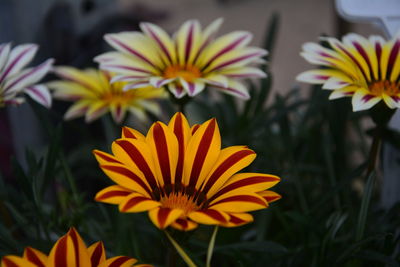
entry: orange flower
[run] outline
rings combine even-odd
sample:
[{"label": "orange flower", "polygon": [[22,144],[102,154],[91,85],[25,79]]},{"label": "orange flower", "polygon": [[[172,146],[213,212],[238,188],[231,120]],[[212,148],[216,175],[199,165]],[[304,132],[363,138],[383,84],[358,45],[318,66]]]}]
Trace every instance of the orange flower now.
[{"label": "orange flower", "polygon": [[108,259],[107,259],[104,247],[102,242],[93,243],[88,249],[79,234],[74,228],[71,228],[68,233],[60,238],[53,247],[49,255],[48,256],[36,249],[29,247],[25,248],[23,257],[9,255],[2,258],[1,267],[129,267],[133,266],[140,267],[151,267],[151,265],[132,265],[138,261],[135,259],[124,256],[118,256]]},{"label": "orange flower", "polygon": [[198,223],[233,227],[251,222],[254,218],[247,212],[267,208],[271,202],[279,199],[280,195],[267,189],[278,183],[281,179],[274,175],[255,173],[236,173],[246,167],[255,159],[255,152],[244,146],[234,146],[221,149],[221,138],[216,120],[212,119],[200,125],[190,126],[182,113],[176,113],[167,126],[160,121],[153,124],[146,136],[129,127],[123,127],[122,138],[113,142],[112,148],[113,155],[96,150],[94,152],[102,170],[117,184],[108,187],[96,194],[96,201],[119,205],[120,212],[138,212],[147,211],[152,222],[159,228],[163,229],[169,226],[182,230],[190,230],[197,227]]}]

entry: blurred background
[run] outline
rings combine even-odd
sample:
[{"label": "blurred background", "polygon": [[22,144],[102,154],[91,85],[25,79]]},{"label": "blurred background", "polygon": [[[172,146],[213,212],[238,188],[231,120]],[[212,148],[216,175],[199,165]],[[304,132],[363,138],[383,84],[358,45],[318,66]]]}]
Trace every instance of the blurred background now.
[{"label": "blurred background", "polygon": [[[219,34],[227,33],[236,30],[245,30],[253,33],[252,45],[262,46],[268,22],[274,14],[279,16],[278,30],[274,42],[274,52],[269,58],[270,71],[273,76],[272,92],[282,95],[299,86],[305,89],[300,91],[302,96],[307,96],[310,92],[307,85],[297,83],[294,78],[299,73],[309,68],[309,64],[299,55],[303,42],[317,41],[320,35],[339,36],[352,31],[365,35],[375,33],[383,35],[382,31],[366,23],[360,24],[349,23],[340,18],[335,9],[333,0],[167,0],[163,1],[153,0],[37,0],[0,0],[0,43],[11,41],[14,45],[22,43],[33,42],[40,44],[39,54],[35,58],[35,63],[41,62],[46,58],[52,57],[56,59],[56,65],[72,65],[78,67],[86,67],[94,65],[92,58],[108,48],[102,38],[105,33],[127,30],[137,30],[139,21],[147,21],[156,23],[172,34],[185,20],[196,18],[204,26],[221,17],[225,19]],[[3,132],[0,141],[1,151],[10,151],[12,143],[19,159],[23,162],[23,149],[27,144],[39,148],[42,144],[41,135],[29,106],[25,105],[18,109],[8,107],[8,115],[4,112],[0,113]],[[3,158],[3,169],[8,169],[7,159]],[[6,116],[10,118],[11,124],[6,122]]]}]

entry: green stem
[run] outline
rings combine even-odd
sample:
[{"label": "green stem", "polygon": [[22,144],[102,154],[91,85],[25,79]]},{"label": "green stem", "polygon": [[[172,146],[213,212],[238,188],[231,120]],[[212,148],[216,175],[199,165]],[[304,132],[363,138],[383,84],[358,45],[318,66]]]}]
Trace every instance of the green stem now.
[{"label": "green stem", "polygon": [[381,143],[380,133],[381,133],[379,126],[375,130],[372,143],[370,152],[368,160],[368,164],[366,177],[368,177],[375,169]]},{"label": "green stem", "polygon": [[109,144],[111,144],[114,140],[118,138],[118,133],[117,126],[110,115],[106,115],[108,116],[103,116],[101,119],[102,124],[105,135],[106,141]]},{"label": "green stem", "polygon": [[218,225],[216,225],[212,234],[209,244],[207,252],[206,267],[210,267],[211,261],[212,256],[215,244],[217,233],[219,228]]},{"label": "green stem", "polygon": [[381,133],[379,125],[375,130],[372,143],[371,148],[369,155],[366,176],[367,181],[365,187],[363,194],[363,198],[362,198],[360,210],[358,218],[358,223],[356,233],[356,242],[360,241],[363,237],[365,229],[368,211],[372,196],[372,193],[375,181],[375,174],[376,164],[379,153],[381,142],[380,133]]},{"label": "green stem", "polygon": [[170,101],[176,105],[177,105],[178,111],[184,114],[185,114],[186,109],[186,105],[191,101],[191,99],[190,97],[186,95],[183,97],[179,99],[174,96],[171,92],[169,92],[170,96]]},{"label": "green stem", "polygon": [[167,231],[164,231],[170,242],[171,242],[178,253],[189,267],[197,267],[195,264],[187,254],[182,248],[172,237]]},{"label": "green stem", "polygon": [[372,193],[375,181],[375,176],[376,176],[374,172],[373,172],[369,175],[364,191],[359,214],[356,232],[356,242],[358,242],[362,240],[365,230],[366,223],[369,206],[371,201]]}]

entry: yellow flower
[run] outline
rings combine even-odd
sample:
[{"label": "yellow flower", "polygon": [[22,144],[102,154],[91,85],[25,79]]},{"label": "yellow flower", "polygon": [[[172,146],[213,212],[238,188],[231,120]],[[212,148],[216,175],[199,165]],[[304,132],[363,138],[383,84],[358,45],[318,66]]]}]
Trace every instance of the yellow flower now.
[{"label": "yellow flower", "polygon": [[46,255],[40,251],[30,247],[25,248],[23,257],[9,255],[2,258],[1,267],[129,267],[133,266],[140,267],[151,267],[151,265],[132,265],[138,261],[135,259],[124,256],[118,256],[108,259],[106,257],[105,249],[102,242],[93,243],[88,249],[77,231],[73,228],[71,228],[68,233],[60,238],[53,247],[49,255]]},{"label": "yellow flower", "polygon": [[303,52],[300,54],[310,63],[322,66],[324,68],[307,71],[300,74],[296,80],[317,84],[323,84],[323,89],[332,90],[329,98],[334,99],[348,96],[352,97],[352,101],[353,111],[367,110],[382,100],[388,107],[392,109],[400,107],[400,35],[396,36],[392,40],[386,41],[380,36],[371,36],[367,39],[357,34],[352,33],[343,37],[341,42],[334,38],[322,38],[331,46],[327,48],[315,43],[307,43],[303,45]]},{"label": "yellow flower", "polygon": [[221,149],[221,138],[216,120],[212,119],[200,125],[190,126],[182,113],[176,113],[167,126],[160,121],[153,124],[146,136],[131,128],[124,127],[122,131],[122,137],[113,142],[112,147],[113,155],[96,150],[94,152],[100,166],[107,176],[117,184],[108,187],[97,193],[96,201],[119,205],[120,212],[140,212],[147,211],[152,222],[159,228],[163,229],[169,226],[182,230],[190,230],[196,228],[199,223],[232,227],[251,222],[254,218],[247,212],[267,208],[269,203],[279,199],[280,195],[267,189],[273,186],[280,181],[279,177],[273,175],[256,173],[236,173],[246,167],[255,159],[255,152],[244,146],[234,146]]},{"label": "yellow flower", "polygon": [[121,81],[110,83],[113,79],[108,72],[92,69],[80,70],[70,67],[55,67],[55,73],[65,80],[49,82],[48,86],[54,90],[54,97],[65,100],[76,101],[65,114],[65,119],[70,119],[85,115],[85,120],[89,122],[93,121],[107,112],[111,112],[112,116],[117,123],[121,122],[125,116],[127,111],[132,113],[141,119],[145,118],[145,110],[149,110],[155,113],[159,113],[159,106],[154,101],[154,99],[166,97],[163,90],[144,85],[134,90],[124,91],[123,88],[127,83]]},{"label": "yellow flower", "polygon": [[241,98],[248,99],[249,95],[245,86],[237,78],[265,77],[265,73],[260,70],[249,65],[253,63],[262,62],[261,57],[268,53],[261,48],[247,46],[253,37],[249,32],[237,31],[227,34],[215,39],[216,33],[222,23],[222,19],[218,19],[202,30],[198,20],[190,20],[184,23],[172,38],[161,28],[151,23],[140,23],[142,32],[125,32],[105,35],[105,40],[119,52],[109,52],[98,56],[95,60],[100,63],[100,68],[115,72],[131,84],[127,88],[135,88],[137,83],[146,83],[158,88],[167,87],[176,98],[180,98],[187,94],[192,97],[198,94],[204,89],[206,84],[213,86],[221,91]]}]

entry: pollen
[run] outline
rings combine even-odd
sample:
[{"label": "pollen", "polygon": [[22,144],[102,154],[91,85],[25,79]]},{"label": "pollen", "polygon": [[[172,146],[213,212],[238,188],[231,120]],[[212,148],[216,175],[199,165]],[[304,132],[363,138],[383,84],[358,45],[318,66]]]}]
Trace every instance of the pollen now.
[{"label": "pollen", "polygon": [[201,71],[196,66],[190,65],[181,66],[177,65],[173,65],[166,68],[163,74],[164,78],[178,78],[178,77],[182,78],[186,81],[188,82],[192,82],[196,79],[200,77],[201,77]]},{"label": "pollen", "polygon": [[381,96],[384,92],[386,95],[393,96],[398,95],[400,92],[400,84],[395,82],[392,82],[387,80],[385,81],[378,81],[373,83],[369,85],[369,89],[372,94],[376,96]]},{"label": "pollen", "polygon": [[185,194],[178,192],[180,193],[171,193],[171,194],[167,196],[162,198],[160,201],[161,202],[163,207],[171,208],[180,209],[184,211],[184,215],[186,215],[193,211],[199,210],[199,206],[197,206],[192,197]]}]

